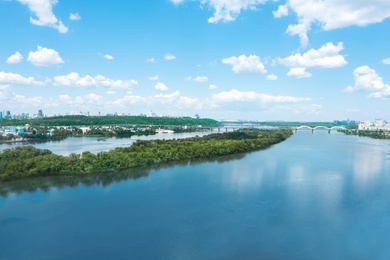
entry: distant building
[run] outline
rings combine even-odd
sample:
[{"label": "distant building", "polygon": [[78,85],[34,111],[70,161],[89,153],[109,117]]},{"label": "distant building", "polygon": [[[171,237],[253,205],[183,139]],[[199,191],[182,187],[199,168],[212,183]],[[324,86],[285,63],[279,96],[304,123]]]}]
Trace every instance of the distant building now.
[{"label": "distant building", "polygon": [[358,126],[358,130],[373,130],[373,131],[377,130],[390,131],[390,123],[388,123],[385,121],[381,119],[377,119],[373,122],[369,121],[363,121],[359,122]]},{"label": "distant building", "polygon": [[40,118],[44,116],[43,113],[43,111],[42,110],[38,110],[38,112],[37,116],[40,117]]}]

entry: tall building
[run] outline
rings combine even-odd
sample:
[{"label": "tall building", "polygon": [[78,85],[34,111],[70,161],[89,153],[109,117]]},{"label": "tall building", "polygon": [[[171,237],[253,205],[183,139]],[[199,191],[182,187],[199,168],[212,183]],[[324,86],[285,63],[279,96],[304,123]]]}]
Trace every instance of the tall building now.
[{"label": "tall building", "polygon": [[43,117],[43,113],[42,110],[38,110],[38,117]]}]

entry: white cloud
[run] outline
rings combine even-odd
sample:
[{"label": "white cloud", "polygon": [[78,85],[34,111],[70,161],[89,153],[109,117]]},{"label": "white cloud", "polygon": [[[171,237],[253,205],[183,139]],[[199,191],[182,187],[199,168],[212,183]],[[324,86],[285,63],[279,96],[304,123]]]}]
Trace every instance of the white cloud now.
[{"label": "white cloud", "polygon": [[32,77],[24,77],[19,74],[18,74],[3,72],[0,71],[0,83],[6,84],[17,85],[28,85],[41,86],[45,84],[42,82],[37,81]]},{"label": "white cloud", "polygon": [[275,103],[295,103],[309,101],[309,98],[301,98],[289,96],[274,96],[266,94],[258,93],[252,91],[244,92],[234,89],[227,92],[224,91],[213,95],[212,100],[217,103],[236,102],[257,102],[262,104]]},{"label": "white cloud", "polygon": [[169,61],[172,60],[176,59],[176,57],[174,55],[170,54],[165,54],[164,57],[164,59]]},{"label": "white cloud", "polygon": [[305,68],[312,67],[333,68],[345,66],[347,62],[342,55],[338,53],[344,49],[342,41],[337,44],[339,45],[334,45],[330,41],[317,50],[311,49],[302,55],[302,54],[298,53],[285,58],[284,59],[278,58],[278,62],[288,67],[303,67]]},{"label": "white cloud", "polygon": [[157,75],[149,77],[149,80],[154,81],[155,81],[159,80],[159,76]]},{"label": "white cloud", "polygon": [[286,4],[284,5],[280,5],[277,10],[278,11],[273,11],[273,14],[275,18],[280,18],[284,16],[287,16],[288,14],[288,5]]},{"label": "white cloud", "polygon": [[108,54],[103,55],[103,54],[99,52],[98,55],[105,59],[109,60],[113,60],[114,58],[112,55]]},{"label": "white cloud", "polygon": [[13,93],[12,102],[16,102],[18,105],[18,106],[31,108],[29,107],[34,106],[36,107],[41,105],[42,103],[42,97],[32,97],[30,98],[23,95],[21,95]]},{"label": "white cloud", "polygon": [[217,89],[217,85],[213,84],[210,84],[208,88],[209,90],[213,90]]},{"label": "white cloud", "polygon": [[198,76],[193,78],[190,76],[189,76],[185,78],[185,80],[190,81],[198,82],[199,83],[206,82],[208,81],[208,77],[204,76]]},{"label": "white cloud", "polygon": [[291,76],[298,78],[308,78],[312,76],[313,75],[306,71],[306,68],[301,67],[297,67],[295,68],[291,68],[286,75]]},{"label": "white cloud", "polygon": [[385,19],[390,17],[390,2],[382,0],[361,1],[339,0],[325,0],[321,1],[315,0],[288,0],[287,3],[288,8],[297,15],[298,23],[294,25],[289,25],[287,32],[293,35],[300,35],[301,39],[301,44],[307,42],[307,34],[313,24],[319,25],[323,30],[330,30],[352,26],[365,26],[367,25],[381,22]]},{"label": "white cloud", "polygon": [[81,20],[81,16],[77,13],[70,13],[69,18],[71,20],[76,21]]},{"label": "white cloud", "polygon": [[7,63],[12,64],[16,64],[21,62],[22,61],[24,57],[22,56],[20,52],[16,52],[16,53],[12,55],[7,59]]},{"label": "white cloud", "polygon": [[267,75],[266,79],[269,80],[277,80],[278,78],[276,75],[272,74],[268,75]]},{"label": "white cloud", "polygon": [[266,0],[209,0],[200,0],[202,6],[207,5],[215,10],[213,16],[208,19],[208,23],[217,23],[221,21],[224,22],[230,22],[235,20],[240,14],[242,10],[256,10],[256,6],[262,4],[266,2]]},{"label": "white cloud", "polygon": [[311,77],[311,74],[306,71],[306,69],[311,67],[330,68],[335,68],[344,66],[348,64],[348,63],[343,56],[338,53],[344,49],[342,41],[335,45],[334,46],[332,42],[328,42],[317,50],[311,49],[303,54],[299,53],[289,56],[285,58],[277,58],[277,62],[284,65],[288,67],[292,67],[288,73],[289,76],[295,76],[299,78]]},{"label": "white cloud", "polygon": [[24,5],[25,5],[29,8],[31,12],[33,12],[38,19],[33,19],[35,18],[30,17],[30,23],[39,26],[45,26],[50,27],[56,29],[61,33],[67,33],[68,29],[62,22],[61,20],[58,20],[52,11],[53,6],[57,4],[59,0],[16,0],[19,2]]},{"label": "white cloud", "polygon": [[29,55],[27,60],[36,66],[49,66],[56,65],[64,63],[58,52],[53,49],[50,49],[39,46],[37,46],[37,51],[35,52],[29,52]]},{"label": "white cloud", "polygon": [[103,57],[108,60],[112,60],[115,58],[111,55],[107,54],[103,56]]},{"label": "white cloud", "polygon": [[189,108],[202,109],[203,105],[201,101],[200,101],[196,98],[192,98],[184,96],[181,95],[179,91],[177,91],[170,94],[158,94],[152,97],[149,102],[153,102],[153,104],[162,104],[165,106],[169,106],[180,109]]},{"label": "white cloud", "polygon": [[261,61],[259,57],[255,55],[251,55],[247,57],[246,55],[240,55],[239,57],[233,56],[232,57],[223,59],[222,62],[223,64],[232,65],[232,71],[235,73],[265,73],[267,72],[264,67],[264,65]]},{"label": "white cloud", "polygon": [[91,94],[87,94],[87,95],[83,97],[87,100],[88,103],[93,103],[95,104],[101,102],[101,101],[103,98],[103,97],[94,93],[89,93]]},{"label": "white cloud", "polygon": [[158,82],[155,86],[154,88],[159,91],[168,91],[169,89],[164,83]]},{"label": "white cloud", "polygon": [[390,63],[390,58],[385,58],[387,59],[383,59],[382,62],[384,64],[389,65]]},{"label": "white cloud", "polygon": [[205,106],[204,102],[197,100],[199,99],[182,96],[179,91],[168,94],[157,94],[153,96],[147,97],[138,96],[131,94],[129,94],[111,103],[115,107],[119,106],[124,107],[136,105],[141,105],[144,107],[146,106],[150,108],[159,108],[164,107],[165,109],[169,108],[178,109],[184,109],[188,108],[195,109],[203,109]]},{"label": "white cloud", "polygon": [[113,95],[117,93],[117,92],[112,90],[108,90],[107,92],[106,90],[106,94],[111,95]]},{"label": "white cloud", "polygon": [[345,92],[361,91],[365,91],[370,92],[368,97],[373,98],[381,98],[386,99],[390,98],[390,85],[384,83],[382,78],[378,75],[374,69],[372,69],[368,66],[363,66],[356,68],[353,72],[355,82],[353,86],[348,86],[345,90]]},{"label": "white cloud", "polygon": [[83,76],[85,77],[80,77],[78,73],[73,72],[67,75],[59,76],[54,77],[54,84],[52,84],[56,86],[79,87],[107,87],[111,89],[130,89],[135,86],[139,85],[137,81],[133,80],[126,81],[120,80],[115,80],[104,77],[106,76],[98,75],[94,77],[89,75]]},{"label": "white cloud", "polygon": [[147,61],[151,63],[153,63],[157,60],[154,58],[148,58]]},{"label": "white cloud", "polygon": [[170,1],[174,4],[180,4],[184,2],[186,0],[172,0]]}]

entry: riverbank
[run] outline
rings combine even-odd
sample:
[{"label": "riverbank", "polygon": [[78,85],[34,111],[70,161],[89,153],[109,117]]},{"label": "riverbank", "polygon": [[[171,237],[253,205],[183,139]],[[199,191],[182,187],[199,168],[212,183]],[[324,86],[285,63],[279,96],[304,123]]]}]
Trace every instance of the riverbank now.
[{"label": "riverbank", "polygon": [[99,152],[96,155],[90,152],[84,152],[81,154],[71,154],[68,156],[57,155],[46,149],[38,149],[31,146],[17,147],[14,149],[5,149],[0,155],[0,180],[4,181],[15,179],[38,176],[71,175],[76,175],[109,172],[141,167],[158,165],[172,162],[214,157],[257,150],[264,149],[272,145],[283,141],[293,134],[291,130],[268,130],[248,129],[218,134],[212,134],[201,137],[196,137],[185,139],[161,140],[154,140],[146,141],[138,140],[129,147],[119,148],[106,152]]},{"label": "riverbank", "polygon": [[390,131],[376,130],[361,130],[353,129],[349,129],[347,130],[340,130],[338,131],[342,132],[347,135],[355,135],[364,137],[368,137],[376,139],[385,139],[390,140]]}]

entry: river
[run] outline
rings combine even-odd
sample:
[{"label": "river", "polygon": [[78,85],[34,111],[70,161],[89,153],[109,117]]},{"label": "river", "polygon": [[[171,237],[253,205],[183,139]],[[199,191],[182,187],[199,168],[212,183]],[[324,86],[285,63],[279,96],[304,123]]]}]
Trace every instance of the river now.
[{"label": "river", "polygon": [[176,138],[176,139],[192,137],[196,136],[203,136],[207,134],[214,133],[219,133],[216,129],[215,131],[190,132],[186,133],[162,133],[153,135],[143,136],[133,136],[130,138],[117,138],[95,137],[69,137],[64,140],[60,141],[53,141],[42,143],[38,143],[32,144],[25,142],[10,143],[6,143],[0,144],[0,152],[6,149],[11,149],[18,146],[25,146],[32,145],[40,149],[48,149],[54,153],[67,156],[72,153],[80,154],[85,151],[89,151],[95,154],[102,151],[108,151],[113,149],[117,147],[126,147],[130,145],[137,140],[171,139]]},{"label": "river", "polygon": [[0,259],[268,259],[390,259],[390,141],[348,136],[336,132],[300,130],[289,139],[266,150],[205,161],[200,161],[101,176],[62,178],[39,178],[0,185]]}]

